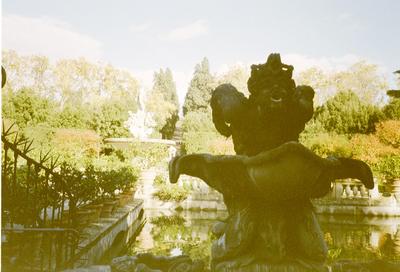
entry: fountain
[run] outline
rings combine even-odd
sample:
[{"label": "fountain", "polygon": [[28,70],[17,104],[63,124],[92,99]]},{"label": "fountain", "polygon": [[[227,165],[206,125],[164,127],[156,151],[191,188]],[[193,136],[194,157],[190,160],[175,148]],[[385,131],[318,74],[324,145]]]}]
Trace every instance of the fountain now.
[{"label": "fountain", "polygon": [[325,196],[329,191],[332,180],[343,178],[357,178],[368,188],[374,188],[372,172],[364,162],[352,159],[331,157],[321,158],[298,142],[298,138],[306,123],[312,118],[314,90],[309,86],[296,86],[292,77],[293,67],[282,63],[279,54],[271,54],[265,64],[252,65],[248,86],[250,94],[248,99],[231,84],[224,84],[217,87],[213,93],[211,100],[213,121],[217,130],[223,135],[232,137],[237,156],[214,156],[206,154],[192,154],[175,157],[170,163],[170,181],[175,184],[182,173],[200,178],[213,188],[223,194],[229,215],[226,221],[215,224],[213,231],[217,238],[214,242],[211,251],[211,271],[326,271],[327,247],[309,199]]},{"label": "fountain", "polygon": [[[248,86],[250,94],[248,99],[231,84],[222,84],[214,90],[211,100],[212,116],[215,127],[224,136],[232,138],[237,155],[228,155],[192,154],[176,156],[169,162],[169,175],[171,183],[176,183],[182,173],[199,178],[222,194],[229,216],[224,220],[215,224],[212,231],[216,238],[212,243],[210,271],[348,271],[347,268],[354,267],[370,271],[376,264],[354,263],[333,265],[329,268],[326,264],[328,249],[310,199],[323,197],[330,191],[331,183],[337,179],[351,178],[359,180],[368,190],[374,187],[373,177],[370,167],[360,160],[338,157],[321,158],[298,142],[299,135],[314,113],[313,105],[314,91],[310,86],[296,86],[292,78],[293,66],[281,63],[280,54],[271,54],[265,64],[252,65]],[[128,262],[117,258],[112,266],[118,271],[127,271],[125,265],[136,271],[204,271],[202,265],[185,256],[165,257],[146,253],[130,257]],[[380,271],[393,271],[384,269],[391,265],[379,262]]]}]

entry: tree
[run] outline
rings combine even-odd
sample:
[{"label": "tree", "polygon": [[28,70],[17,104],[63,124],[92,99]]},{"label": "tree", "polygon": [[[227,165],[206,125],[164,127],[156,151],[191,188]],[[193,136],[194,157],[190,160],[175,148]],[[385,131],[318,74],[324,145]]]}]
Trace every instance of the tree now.
[{"label": "tree", "polygon": [[221,84],[229,83],[236,87],[237,90],[248,96],[249,94],[247,87],[247,81],[250,75],[250,70],[242,66],[235,66],[230,68],[227,72],[218,77],[218,85]]},{"label": "tree", "polygon": [[95,110],[91,117],[90,128],[94,130],[104,138],[113,137],[128,137],[129,133],[128,129],[124,127],[124,123],[128,118],[128,112],[126,108],[118,101],[111,100],[102,104],[99,109]]},{"label": "tree", "polygon": [[168,139],[172,138],[175,128],[176,123],[178,120],[178,113],[179,105],[175,82],[174,82],[171,70],[168,67],[165,71],[161,68],[159,72],[154,73],[153,85],[146,103],[146,110],[153,113],[155,120],[157,124],[156,128],[161,134],[163,139]]},{"label": "tree", "polygon": [[328,99],[338,92],[344,92],[350,90],[356,94],[363,101],[370,104],[378,104],[382,102],[383,94],[383,90],[386,90],[387,84],[386,80],[378,73],[378,66],[365,61],[361,61],[350,66],[347,70],[327,73],[318,68],[314,67],[301,72],[296,80],[297,84],[309,85],[315,89],[316,93],[316,104],[321,105]]},{"label": "tree", "polygon": [[208,58],[204,58],[201,63],[196,65],[193,77],[190,83],[183,107],[183,114],[185,115],[191,111],[205,111],[208,109],[212,91],[214,87],[214,77],[210,74],[209,67],[209,63],[207,59]]},{"label": "tree", "polygon": [[15,93],[9,91],[7,95],[3,95],[3,102],[5,106],[2,110],[3,116],[8,119],[15,121],[20,128],[24,128],[28,126],[34,126],[41,123],[51,122],[52,119],[55,114],[55,110],[56,106],[54,102],[46,98],[44,98],[35,93],[32,89],[24,88]]},{"label": "tree", "polygon": [[333,76],[333,81],[337,91],[346,91],[350,90],[356,94],[364,101],[371,104],[377,104],[382,97],[383,93],[382,91],[387,89],[387,84],[386,80],[379,75],[378,70],[378,66],[374,64],[367,63],[366,61],[361,61],[352,65],[348,70],[337,73]]},{"label": "tree", "polygon": [[308,85],[312,87],[315,91],[315,95],[314,102],[317,105],[322,105],[324,101],[328,99],[333,96],[336,90],[333,86],[330,75],[326,73],[322,70],[316,67],[313,67],[301,72],[300,73],[296,81],[297,85]]},{"label": "tree", "polygon": [[321,124],[326,131],[342,134],[369,133],[375,131],[375,123],[379,121],[382,117],[382,114],[377,107],[362,101],[360,99],[354,92],[350,91],[340,92],[330,99],[322,106],[317,109],[314,117],[315,121]]}]

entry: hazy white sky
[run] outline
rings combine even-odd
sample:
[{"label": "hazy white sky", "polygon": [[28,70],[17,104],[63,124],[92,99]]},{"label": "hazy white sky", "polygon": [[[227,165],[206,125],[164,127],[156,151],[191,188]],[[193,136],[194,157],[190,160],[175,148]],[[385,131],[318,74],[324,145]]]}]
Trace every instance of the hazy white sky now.
[{"label": "hazy white sky", "polygon": [[400,0],[356,0],[352,1],[336,0],[304,0],[256,1],[212,0],[194,1],[182,0],[154,1],[116,0],[112,1],[98,0],[2,0],[2,48],[13,49],[22,54],[43,54],[53,59],[83,56],[91,60],[98,60],[108,62],[117,67],[129,69],[148,87],[151,83],[153,71],[162,68],[168,67],[172,69],[177,84],[179,95],[182,100],[193,72],[193,68],[204,56],[208,57],[213,72],[220,72],[237,63],[247,64],[264,62],[270,52],[281,52],[284,63],[293,64],[297,71],[313,66],[318,66],[324,69],[342,69],[361,58],[377,64],[390,81],[394,78],[393,71],[400,69],[400,27],[398,22],[400,11]]}]

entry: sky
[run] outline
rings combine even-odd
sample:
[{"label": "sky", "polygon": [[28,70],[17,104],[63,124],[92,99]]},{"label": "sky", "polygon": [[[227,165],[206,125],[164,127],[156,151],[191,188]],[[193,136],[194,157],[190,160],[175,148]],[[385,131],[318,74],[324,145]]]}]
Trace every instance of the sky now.
[{"label": "sky", "polygon": [[293,0],[267,1],[204,0],[200,1],[176,0],[160,1],[148,0],[144,1],[128,0],[2,0],[2,48],[14,50],[21,54],[42,54],[52,59],[85,57],[89,60],[109,63],[116,67],[130,70],[146,89],[151,87],[153,71],[169,67],[173,72],[181,102],[182,102],[195,66],[204,56],[209,59],[211,71],[215,73],[222,73],[232,66],[265,62],[268,55],[273,52],[281,53],[283,63],[294,65],[296,72],[315,66],[325,70],[341,70],[362,59],[378,65],[381,73],[393,84],[395,76],[392,72],[400,69],[400,27],[398,21],[400,10],[400,0],[356,0],[352,1],[336,0]]}]

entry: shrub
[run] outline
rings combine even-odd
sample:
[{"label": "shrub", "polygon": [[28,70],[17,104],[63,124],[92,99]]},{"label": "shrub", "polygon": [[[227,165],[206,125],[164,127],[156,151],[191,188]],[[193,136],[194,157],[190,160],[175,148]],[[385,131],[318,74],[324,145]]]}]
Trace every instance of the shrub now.
[{"label": "shrub", "polygon": [[162,184],[158,186],[158,190],[153,195],[162,201],[172,201],[179,202],[185,200],[188,196],[190,192],[189,188],[183,187],[178,186],[176,185]]},{"label": "shrub", "polygon": [[332,133],[321,133],[313,136],[307,137],[309,138],[303,140],[303,144],[309,148],[317,154],[321,156],[327,156],[332,155],[342,157],[351,157],[353,154],[352,147],[348,138],[344,135],[340,135]]},{"label": "shrub", "polygon": [[376,131],[376,134],[380,141],[381,141],[386,144],[390,145],[396,148],[400,148],[400,120],[389,120],[381,122],[377,125]]},{"label": "shrub", "polygon": [[388,145],[383,144],[376,135],[372,134],[367,135],[363,134],[355,134],[351,139],[351,149],[352,147],[354,157],[358,159],[362,160],[366,162],[372,166],[376,165],[380,158],[391,155],[400,154],[400,150]]},{"label": "shrub", "polygon": [[378,164],[377,168],[379,172],[386,180],[391,181],[395,180],[396,179],[400,179],[400,155],[393,155],[391,156],[387,156],[382,159],[378,162]]},{"label": "shrub", "polygon": [[400,120],[400,99],[392,98],[388,104],[383,108],[383,112],[385,116],[386,119],[391,119]]},{"label": "shrub", "polygon": [[70,157],[71,159],[82,160],[86,158],[84,157],[90,158],[97,157],[100,151],[101,143],[101,138],[94,131],[81,129],[74,129],[71,128],[67,129],[56,129],[52,143],[58,153],[63,157]]},{"label": "shrub", "polygon": [[158,175],[154,178],[154,182],[153,182],[156,187],[163,185],[161,184],[166,184],[166,180],[165,180],[164,176],[159,174],[160,175]]}]

